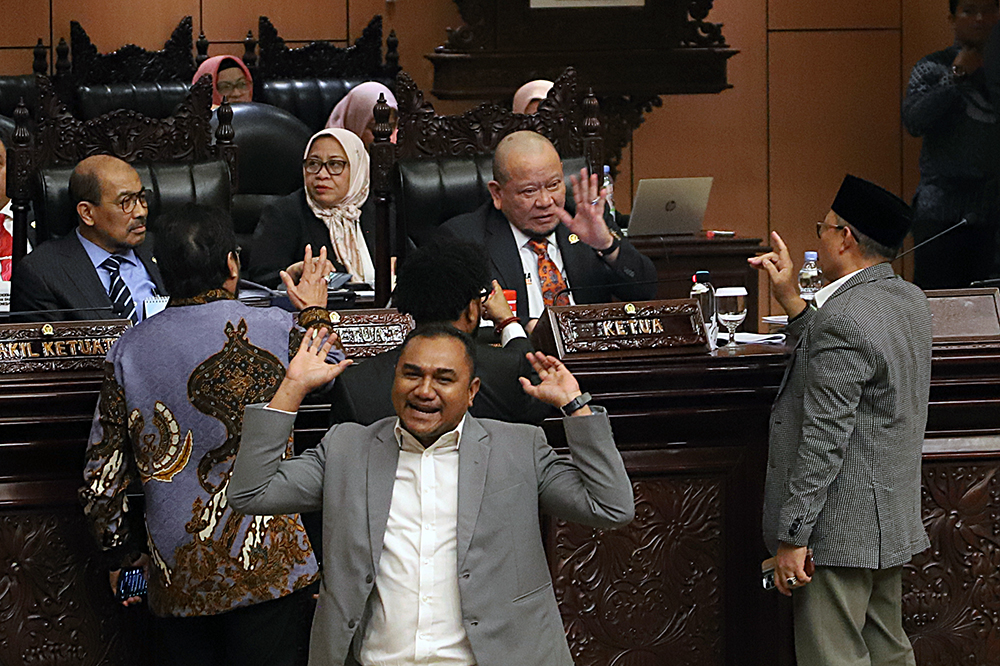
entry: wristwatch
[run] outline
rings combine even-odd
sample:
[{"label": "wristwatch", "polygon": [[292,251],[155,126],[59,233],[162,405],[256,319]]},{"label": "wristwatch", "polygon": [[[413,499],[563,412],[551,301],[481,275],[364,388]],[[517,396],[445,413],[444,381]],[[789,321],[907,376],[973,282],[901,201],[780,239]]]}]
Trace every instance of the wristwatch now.
[{"label": "wristwatch", "polygon": [[621,241],[619,235],[612,230],[610,230],[613,239],[612,244],[607,248],[602,250],[594,249],[598,257],[604,259],[612,254],[619,248]]},{"label": "wristwatch", "polygon": [[592,398],[591,394],[588,392],[584,392],[560,408],[560,409],[564,416],[570,416],[574,413],[582,408],[590,402]]}]

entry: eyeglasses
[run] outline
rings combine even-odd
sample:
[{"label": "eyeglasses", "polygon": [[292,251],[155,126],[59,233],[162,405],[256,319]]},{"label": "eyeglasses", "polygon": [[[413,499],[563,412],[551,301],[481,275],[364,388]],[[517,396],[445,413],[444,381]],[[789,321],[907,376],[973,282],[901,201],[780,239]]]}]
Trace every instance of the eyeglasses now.
[{"label": "eyeglasses", "polygon": [[308,158],[303,161],[304,170],[308,173],[313,175],[318,174],[324,167],[331,176],[337,176],[342,174],[349,162],[338,159],[332,159],[325,162],[315,158]]},{"label": "eyeglasses", "polygon": [[979,7],[968,7],[968,6],[961,8],[956,12],[957,16],[965,18],[989,18],[996,15],[1000,12],[996,6],[991,3],[990,5]]},{"label": "eyeglasses", "polygon": [[485,301],[493,292],[493,289],[489,287],[485,287],[479,292],[479,297],[481,301]]},{"label": "eyeglasses", "polygon": [[818,221],[816,224],[816,232],[817,238],[821,238],[823,229],[823,227],[831,227],[839,230],[847,228],[846,225],[836,225],[828,223],[824,221]]},{"label": "eyeglasses", "polygon": [[148,208],[147,197],[147,190],[143,187],[140,191],[132,193],[125,193],[122,197],[119,203],[123,213],[128,214],[132,213],[136,205],[137,204],[141,204],[144,208]]},{"label": "eyeglasses", "polygon": [[224,94],[224,95],[238,90],[242,91],[247,89],[248,85],[245,79],[240,79],[231,82],[227,81],[218,83],[216,87],[219,93]]}]

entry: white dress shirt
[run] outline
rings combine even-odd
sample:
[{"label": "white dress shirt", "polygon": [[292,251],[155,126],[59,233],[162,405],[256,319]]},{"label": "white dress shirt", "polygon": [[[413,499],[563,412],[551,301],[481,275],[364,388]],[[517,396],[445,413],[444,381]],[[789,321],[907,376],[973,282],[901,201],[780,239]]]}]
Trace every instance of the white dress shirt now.
[{"label": "white dress shirt", "polygon": [[365,630],[358,657],[362,666],[408,666],[414,664],[433,664],[437,666],[471,666],[476,662],[462,621],[457,569],[457,540],[459,445],[465,417],[456,428],[443,435],[426,449],[396,421],[395,434],[400,451],[375,588],[368,601]]},{"label": "white dress shirt", "polygon": [[[527,296],[528,300],[527,313],[529,319],[538,319],[545,308],[538,273],[538,256],[527,244],[532,239],[516,227],[508,222],[513,233],[519,252],[525,278]],[[560,272],[567,287],[571,287],[563,262],[555,231],[545,237],[548,242],[547,249],[548,255]],[[524,304],[517,303],[519,317],[523,317]],[[575,303],[571,290],[568,294],[571,306]]]},{"label": "white dress shirt", "polygon": [[817,308],[821,308],[823,305],[836,291],[843,284],[854,275],[864,269],[860,269],[844,276],[825,286],[816,292],[814,297],[814,301]]}]

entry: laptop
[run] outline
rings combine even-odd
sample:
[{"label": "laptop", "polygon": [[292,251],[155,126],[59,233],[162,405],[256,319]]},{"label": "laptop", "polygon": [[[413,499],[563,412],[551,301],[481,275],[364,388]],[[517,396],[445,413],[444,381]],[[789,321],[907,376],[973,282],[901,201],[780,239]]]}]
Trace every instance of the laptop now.
[{"label": "laptop", "polygon": [[713,177],[698,177],[694,178],[669,178],[640,180],[637,192],[634,200],[627,233],[630,237],[646,235],[677,236],[688,236],[700,234],[709,196],[713,181]]}]

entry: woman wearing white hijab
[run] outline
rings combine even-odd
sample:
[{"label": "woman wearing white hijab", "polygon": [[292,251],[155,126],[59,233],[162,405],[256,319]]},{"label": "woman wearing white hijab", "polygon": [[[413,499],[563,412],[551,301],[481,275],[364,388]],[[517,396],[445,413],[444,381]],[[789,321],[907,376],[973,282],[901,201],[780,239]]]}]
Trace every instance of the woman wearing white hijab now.
[{"label": "woman wearing white hijab", "polygon": [[554,83],[547,80],[536,80],[525,84],[518,89],[514,96],[512,106],[512,112],[520,114],[536,114],[539,103],[546,98]]},{"label": "woman wearing white hijab", "polygon": [[366,148],[374,141],[373,131],[374,125],[373,109],[380,95],[384,95],[386,103],[390,108],[389,122],[393,129],[390,140],[394,144],[396,139],[396,116],[398,107],[396,99],[391,91],[381,83],[369,81],[352,88],[346,96],[333,108],[327,123],[326,128],[345,128],[357,134],[362,140]]},{"label": "woman wearing white hijab", "polygon": [[362,219],[361,207],[369,195],[369,160],[361,139],[347,129],[329,128],[316,133],[307,144],[303,162],[304,188],[280,199],[264,210],[254,236],[248,272],[251,280],[273,287],[280,283],[279,273],[297,261],[307,244],[311,245],[314,255],[323,247],[327,247],[327,254],[338,270],[351,273],[353,282],[374,283],[374,270],[370,245],[375,241],[372,220],[366,225]]}]

